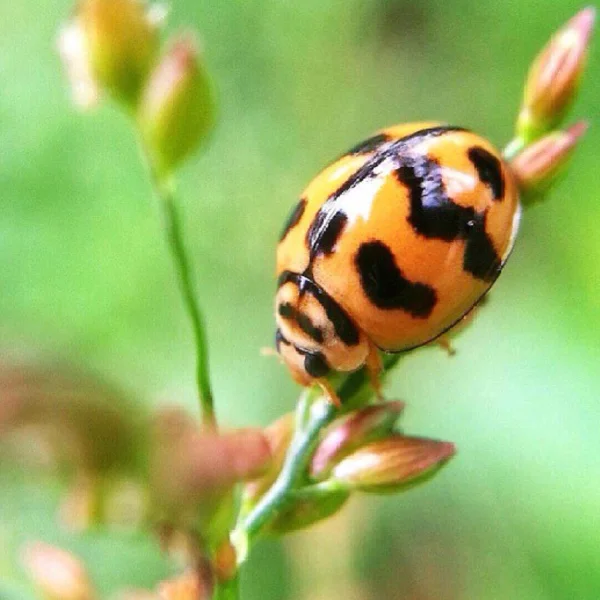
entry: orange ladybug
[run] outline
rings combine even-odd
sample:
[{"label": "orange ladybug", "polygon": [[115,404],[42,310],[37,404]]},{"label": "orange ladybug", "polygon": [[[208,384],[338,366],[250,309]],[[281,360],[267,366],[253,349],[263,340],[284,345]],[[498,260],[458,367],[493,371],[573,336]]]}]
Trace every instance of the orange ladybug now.
[{"label": "orange ladybug", "polygon": [[277,249],[276,348],[296,381],[303,385],[320,384],[334,402],[339,402],[326,377],[333,371],[352,371],[366,365],[378,392],[379,350],[398,353],[431,342],[461,320],[483,297],[500,273],[512,249],[519,223],[520,209],[517,186],[502,156],[488,141],[463,128],[431,123],[415,123],[390,127],[359,144],[328,166],[309,184],[287,220]]}]

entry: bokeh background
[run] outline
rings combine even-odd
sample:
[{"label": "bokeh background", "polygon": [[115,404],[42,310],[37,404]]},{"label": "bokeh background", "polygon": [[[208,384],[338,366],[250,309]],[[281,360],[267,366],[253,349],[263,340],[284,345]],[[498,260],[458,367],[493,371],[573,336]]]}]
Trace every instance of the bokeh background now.
[{"label": "bokeh background", "polygon": [[[401,496],[359,498],[330,522],[280,542],[264,542],[244,572],[245,600],[364,599],[504,600],[595,599],[600,597],[600,188],[598,170],[600,132],[600,54],[594,46],[582,91],[572,114],[589,118],[592,124],[569,173],[546,202],[526,213],[515,252],[477,320],[456,342],[458,353],[451,359],[436,347],[415,352],[393,373],[387,394],[409,402],[403,425],[408,432],[456,441],[460,454],[434,482]],[[179,0],[173,2],[168,31],[192,25],[202,33],[205,55],[219,91],[220,122],[206,153],[183,169],[182,184],[187,237],[208,321],[212,370],[220,418],[230,426],[263,425],[292,407],[298,391],[277,361],[259,356],[259,348],[271,344],[274,249],[282,222],[304,185],[327,161],[383,125],[419,119],[441,120],[472,128],[502,145],[510,138],[527,66],[552,32],[583,6],[574,1],[360,0]],[[192,342],[160,233],[160,221],[129,123],[109,102],[85,117],[73,111],[55,48],[56,31],[72,9],[69,0],[22,1],[0,3],[0,338],[3,363],[64,363],[93,371],[143,404],[179,403],[195,411]],[[59,481],[25,471],[6,461],[0,464],[0,599],[34,598],[16,557],[22,542],[36,538],[72,549],[86,561],[95,582],[106,597],[124,585],[150,587],[169,570],[150,536],[128,532],[69,534],[54,518],[63,488]]]}]

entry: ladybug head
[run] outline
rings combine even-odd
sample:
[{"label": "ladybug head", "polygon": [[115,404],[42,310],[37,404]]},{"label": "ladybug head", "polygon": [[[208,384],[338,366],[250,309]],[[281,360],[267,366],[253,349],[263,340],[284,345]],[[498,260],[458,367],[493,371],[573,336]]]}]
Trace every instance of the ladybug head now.
[{"label": "ladybug head", "polygon": [[353,371],[364,364],[369,348],[367,340],[340,305],[336,302],[319,286],[306,276],[285,271],[280,278],[278,291],[276,297],[276,318],[277,322],[276,345],[279,353],[290,370],[295,380],[302,385],[310,385],[313,381],[326,377],[330,371]]}]

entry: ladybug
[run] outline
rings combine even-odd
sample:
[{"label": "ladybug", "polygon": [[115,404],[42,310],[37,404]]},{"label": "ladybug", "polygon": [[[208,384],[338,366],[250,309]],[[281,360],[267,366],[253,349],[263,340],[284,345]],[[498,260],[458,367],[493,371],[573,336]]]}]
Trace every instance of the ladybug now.
[{"label": "ladybug", "polygon": [[340,403],[326,377],[334,371],[348,372],[366,366],[379,395],[380,351],[396,353],[409,350],[433,341],[462,320],[484,296],[500,273],[513,247],[520,219],[520,206],[516,181],[498,151],[486,140],[463,128],[434,123],[412,123],[386,128],[356,146],[325,168],[308,186],[286,221],[277,249],[276,348],[294,378],[301,385],[319,384],[336,404]]}]

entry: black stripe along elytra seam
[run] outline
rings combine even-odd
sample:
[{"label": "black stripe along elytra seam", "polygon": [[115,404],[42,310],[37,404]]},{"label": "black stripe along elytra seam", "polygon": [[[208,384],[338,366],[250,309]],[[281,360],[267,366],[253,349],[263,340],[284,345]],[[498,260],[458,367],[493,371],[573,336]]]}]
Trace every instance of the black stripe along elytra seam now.
[{"label": "black stripe along elytra seam", "polygon": [[380,241],[375,240],[361,244],[355,258],[355,263],[360,277],[363,290],[371,302],[380,309],[402,309],[415,318],[425,318],[430,315],[437,301],[436,293],[434,289],[422,283],[414,283],[406,279],[396,264],[394,257],[387,245]]},{"label": "black stripe along elytra seam", "polygon": [[304,213],[306,206],[307,202],[306,198],[302,198],[291,211],[284,225],[284,227],[281,233],[279,242],[283,241],[288,234],[298,223],[302,217]]},{"label": "black stripe along elytra seam", "polygon": [[392,141],[392,138],[388,135],[382,132],[383,133],[376,134],[357,144],[348,150],[343,156],[352,155],[364,154],[375,151],[383,144]]},{"label": "black stripe along elytra seam", "polygon": [[446,241],[465,240],[466,244],[463,261],[463,268],[476,278],[487,281],[492,281],[496,278],[501,267],[501,259],[497,254],[485,228],[485,213],[478,213],[471,207],[464,207],[456,204],[447,196],[442,178],[441,165],[435,160],[425,155],[407,156],[404,164],[395,171],[397,179],[409,189],[410,213],[407,219],[416,233],[428,238]]},{"label": "black stripe along elytra seam", "polygon": [[347,346],[354,346],[358,344],[360,340],[359,331],[351,319],[340,305],[320,287],[310,279],[304,275],[287,271],[283,271],[279,277],[278,282],[278,288],[289,282],[296,284],[298,286],[300,294],[309,293],[317,300],[324,310],[327,317],[332,324],[337,337]]},{"label": "black stripe along elytra seam", "polygon": [[[390,158],[395,160],[400,166],[404,158],[414,148],[425,141],[445,134],[449,132],[467,131],[463,128],[448,126],[439,126],[420,130],[388,143],[382,142],[377,146],[373,155],[328,198],[319,209],[307,231],[306,240],[310,255],[309,260],[310,265],[317,256],[330,254],[334,248],[347,223],[347,217],[338,201],[344,193],[365,181],[377,176],[375,171],[376,167]],[[370,143],[368,139],[364,144],[369,147]]]},{"label": "black stripe along elytra seam", "polygon": [[488,151],[481,147],[477,146],[473,146],[467,151],[468,158],[475,167],[482,182],[488,185],[492,192],[494,201],[499,201],[503,200],[505,191],[505,184],[501,166],[499,159]]},{"label": "black stripe along elytra seam", "polygon": [[307,233],[308,245],[310,249],[318,248],[318,254],[328,255],[332,253],[339,237],[345,228],[348,218],[346,214],[340,210],[334,212],[331,216],[325,211],[319,210],[316,215]]}]

